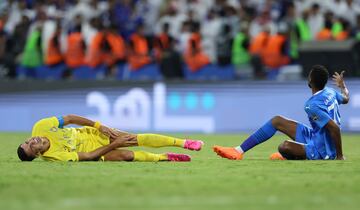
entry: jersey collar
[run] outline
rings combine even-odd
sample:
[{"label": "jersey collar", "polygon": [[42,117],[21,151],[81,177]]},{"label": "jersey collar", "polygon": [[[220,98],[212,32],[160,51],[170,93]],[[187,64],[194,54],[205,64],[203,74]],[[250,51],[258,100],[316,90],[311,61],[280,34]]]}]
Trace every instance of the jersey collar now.
[{"label": "jersey collar", "polygon": [[323,91],[325,90],[325,88],[321,90],[320,90],[313,94],[313,96],[317,95]]}]

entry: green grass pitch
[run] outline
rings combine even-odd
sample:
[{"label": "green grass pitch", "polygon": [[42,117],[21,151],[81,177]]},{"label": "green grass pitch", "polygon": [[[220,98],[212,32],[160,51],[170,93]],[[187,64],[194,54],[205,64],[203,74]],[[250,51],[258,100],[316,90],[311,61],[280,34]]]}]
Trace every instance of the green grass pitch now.
[{"label": "green grass pitch", "polygon": [[153,163],[115,162],[51,163],[40,161],[29,163],[22,163],[17,159],[16,150],[17,146],[27,137],[28,133],[0,133],[0,210],[7,210],[15,209],[24,210],[55,210],[72,209],[76,210],[143,209],[185,210],[190,209],[203,210],[254,209],[296,209],[300,210],[319,209],[335,209],[339,210],[360,209],[360,135],[343,135],[344,154],[348,157],[346,161],[272,161],[268,160],[269,155],[276,150],[278,144],[287,137],[279,135],[249,152],[243,161],[231,161],[219,158],[211,150],[212,144],[237,145],[244,139],[245,135],[189,135],[189,137],[203,139],[206,144],[201,152],[188,151],[176,148],[142,149],[154,152],[184,152],[192,155],[193,161],[189,163],[177,163],[169,162]]}]

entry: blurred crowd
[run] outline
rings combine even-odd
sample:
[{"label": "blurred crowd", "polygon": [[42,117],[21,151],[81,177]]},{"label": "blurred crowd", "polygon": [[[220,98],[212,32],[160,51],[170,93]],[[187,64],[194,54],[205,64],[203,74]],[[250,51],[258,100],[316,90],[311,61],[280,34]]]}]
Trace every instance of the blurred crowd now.
[{"label": "blurred crowd", "polygon": [[301,42],[315,40],[332,40],[341,41],[349,39],[360,39],[360,0],[194,0],[25,0],[0,0],[0,77],[16,77],[16,68],[20,66],[28,68],[36,68],[43,65],[53,66],[66,63],[67,70],[63,77],[71,77],[71,71],[85,65],[95,68],[100,65],[105,65],[108,70],[106,75],[110,77],[116,73],[118,65],[127,64],[131,70],[135,71],[151,63],[158,63],[162,73],[166,78],[182,77],[183,65],[193,73],[210,64],[222,66],[233,65],[240,71],[245,66],[251,66],[256,77],[261,77],[266,69],[274,69],[296,62],[299,56],[298,47]]}]

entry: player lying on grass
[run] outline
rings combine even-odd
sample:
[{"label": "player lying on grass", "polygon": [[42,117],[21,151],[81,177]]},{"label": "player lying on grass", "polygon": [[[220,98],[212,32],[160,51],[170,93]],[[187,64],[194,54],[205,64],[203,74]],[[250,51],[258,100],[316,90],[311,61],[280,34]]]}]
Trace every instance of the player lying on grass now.
[{"label": "player lying on grass", "polygon": [[[45,160],[52,161],[96,161],[100,160],[107,161],[149,161],[153,162],[162,161],[191,161],[191,156],[184,154],[167,153],[165,154],[155,154],[143,151],[132,151],[118,148],[124,147],[137,146],[157,147],[174,146],[197,151],[201,149],[203,142],[189,139],[185,140],[177,138],[154,134],[132,134],[109,128],[101,124],[79,116],[73,115],[66,115],[68,116],[46,118],[39,121],[35,124],[32,130],[32,137],[28,139],[18,147],[17,153],[21,161],[31,161],[35,158],[39,157]],[[62,127],[70,124],[74,124],[84,126],[80,128],[64,128]]]},{"label": "player lying on grass", "polygon": [[278,131],[283,133],[290,137],[293,141],[288,140],[279,145],[278,149],[279,153],[272,154],[271,159],[277,159],[302,160],[307,159],[311,160],[328,159],[333,159],[344,160],[342,147],[340,128],[340,121],[339,104],[347,104],[349,100],[349,92],[345,85],[343,77],[344,72],[334,74],[332,78],[337,87],[341,89],[341,94],[331,88],[325,86],[329,78],[329,74],[326,68],[320,65],[314,65],[311,70],[308,77],[308,84],[311,89],[313,94],[305,104],[305,109],[312,128],[310,128],[303,124],[280,116],[274,117],[249,137],[238,147],[230,147],[214,146],[213,149],[219,156],[230,159],[237,160],[241,160],[244,153],[259,144],[269,139]]}]

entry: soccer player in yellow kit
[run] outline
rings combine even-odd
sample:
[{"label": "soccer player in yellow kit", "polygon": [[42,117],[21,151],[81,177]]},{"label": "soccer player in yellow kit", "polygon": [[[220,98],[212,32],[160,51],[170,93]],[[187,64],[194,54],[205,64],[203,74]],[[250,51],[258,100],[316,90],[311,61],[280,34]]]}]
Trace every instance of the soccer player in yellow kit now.
[{"label": "soccer player in yellow kit", "polygon": [[[182,139],[162,135],[152,134],[132,134],[107,127],[98,122],[93,121],[77,115],[65,115],[67,116],[45,118],[37,122],[32,129],[32,137],[26,140],[23,144],[19,145],[17,152],[20,160],[25,161],[31,161],[39,156],[42,160],[53,161],[96,161],[100,160],[105,161],[148,161],[152,162],[163,161],[191,161],[191,156],[184,154],[167,153],[163,154],[155,154],[143,151],[132,151],[119,148],[124,147],[136,146],[159,147],[172,146],[192,150],[199,151],[204,143],[198,140]],[[70,124],[76,124],[84,127],[76,128],[64,128],[62,127]]]}]

